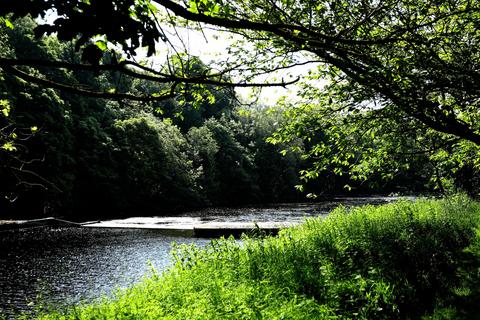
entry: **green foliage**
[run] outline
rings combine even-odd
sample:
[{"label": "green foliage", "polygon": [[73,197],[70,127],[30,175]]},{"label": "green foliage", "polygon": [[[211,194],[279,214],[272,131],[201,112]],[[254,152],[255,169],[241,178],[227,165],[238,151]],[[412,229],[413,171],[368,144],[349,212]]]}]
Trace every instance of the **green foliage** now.
[{"label": "green foliage", "polygon": [[175,260],[174,266],[161,275],[154,272],[137,285],[97,303],[73,307],[62,312],[56,311],[40,314],[39,319],[90,319],[94,318],[141,319],[165,318],[170,319],[250,319],[255,318],[278,319],[414,319],[431,316],[431,319],[469,319],[476,314],[479,300],[480,235],[478,231],[480,220],[480,205],[463,196],[439,200],[418,200],[414,202],[403,201],[379,207],[368,206],[354,209],[339,208],[326,218],[312,219],[297,227],[283,230],[278,237],[256,238],[244,238],[241,244],[232,239],[213,240],[205,249],[184,245],[175,247],[172,253]]},{"label": "green foliage", "polygon": [[[13,140],[18,136],[13,132],[9,133],[5,132],[8,127],[8,124],[0,128],[0,149],[11,152],[18,150],[14,145]],[[0,108],[2,119],[1,123],[3,124],[7,120],[11,110],[11,107],[9,101],[5,99],[0,99]]]},{"label": "green foliage", "polygon": [[189,155],[198,174],[198,180],[200,187],[199,193],[206,204],[210,204],[216,200],[213,194],[216,187],[216,176],[217,174],[216,155],[221,150],[213,134],[207,126],[203,126],[201,127],[191,127],[187,134],[186,138],[190,146]]},{"label": "green foliage", "polygon": [[285,148],[295,148],[301,146],[300,140],[295,140],[289,141],[285,144],[273,145],[267,142],[268,138],[281,126],[288,123],[289,119],[283,116],[283,111],[279,108],[256,107],[258,108],[239,109],[238,112],[239,125],[235,126],[238,139],[251,150],[256,168],[258,179],[259,190],[263,198],[270,202],[287,201],[293,201],[300,195],[293,191],[293,187],[299,183],[298,172],[304,166],[304,162],[300,159],[300,155],[296,153],[281,154],[281,151]]},{"label": "green foliage", "polygon": [[248,199],[253,203],[258,202],[258,186],[256,183],[255,169],[253,160],[246,147],[237,140],[232,129],[234,122],[233,120],[218,121],[211,119],[205,122],[205,126],[209,129],[218,145],[220,151],[215,154],[215,183],[210,191],[214,193],[219,204],[224,205],[238,205]]},{"label": "green foliage", "polygon": [[[479,191],[471,182],[478,178],[473,174],[469,177],[461,172],[478,171],[478,146],[474,143],[443,134],[429,128],[413,118],[399,114],[392,106],[379,106],[372,103],[365,105],[356,102],[348,88],[333,83],[318,94],[316,105],[310,102],[286,107],[285,116],[291,120],[286,123],[268,140],[272,143],[277,144],[299,140],[303,141],[302,156],[311,165],[300,173],[304,184],[328,172],[332,172],[339,176],[345,175],[350,178],[349,185],[357,185],[364,182],[368,185],[398,185],[402,188],[408,185],[409,191],[420,190],[427,183],[430,188],[442,192],[455,192],[460,188],[474,196]],[[299,151],[294,146],[290,151]],[[343,93],[338,92],[343,88]]]},{"label": "green foliage", "polygon": [[[212,80],[228,80],[230,76],[240,75],[243,83],[249,82],[258,75],[275,75],[276,71],[315,62],[318,66],[317,70],[311,70],[306,82],[318,89],[326,80],[334,81],[337,93],[343,88],[357,104],[377,102],[378,109],[389,108],[399,123],[405,116],[437,132],[451,135],[478,145],[480,141],[478,122],[478,47],[480,39],[477,29],[480,7],[477,2],[469,0],[450,0],[441,2],[421,1],[414,4],[409,0],[394,0],[358,2],[345,0],[316,2],[255,0],[230,2],[213,0],[197,0],[178,2],[170,0],[156,1],[143,0],[105,1],[96,0],[63,2],[59,0],[22,0],[9,3],[0,9],[0,15],[5,23],[18,17],[43,15],[50,10],[57,10],[58,16],[51,25],[34,26],[36,35],[56,33],[62,41],[75,40],[75,51],[82,49],[81,59],[93,65],[100,64],[108,43],[120,45],[129,58],[140,47],[148,47],[148,56],[155,52],[155,42],[161,40],[174,46],[164,31],[165,26],[175,28],[179,25],[197,29],[203,27],[191,22],[206,23],[245,36],[227,50],[235,59],[226,58],[216,63],[222,70],[218,71],[197,69],[198,60],[174,48],[175,54],[167,59],[164,68],[150,73],[159,76],[158,81],[175,83],[170,87],[193,99],[179,98],[177,103],[198,106],[204,100],[213,105],[215,96],[209,86]],[[193,76],[193,81],[167,81],[170,75],[182,77]],[[315,90],[309,90],[306,95],[315,98]],[[330,108],[331,112],[347,111]],[[146,78],[144,74],[137,74],[137,78]]]},{"label": "green foliage", "polygon": [[[20,184],[31,192],[33,184],[46,190],[33,193],[43,211],[54,204],[73,208],[85,198],[126,207],[128,202],[149,204],[167,198],[162,193],[170,183],[174,191],[167,199],[187,199],[196,205],[245,203],[299,198],[292,186],[314,198],[319,193],[338,193],[343,185],[346,191],[360,192],[366,189],[384,193],[392,191],[422,191],[436,188],[443,193],[462,188],[473,195],[478,194],[479,183],[478,72],[478,3],[465,0],[455,0],[438,3],[388,0],[381,2],[318,1],[314,2],[251,0],[228,3],[208,0],[182,2],[120,1],[20,1],[7,3],[0,10],[0,30],[1,58],[26,59],[113,66],[133,55],[136,48],[148,46],[148,56],[154,52],[155,41],[162,40],[171,44],[161,26],[192,26],[191,20],[215,24],[245,36],[227,50],[236,57],[207,66],[199,58],[177,51],[165,59],[165,65],[155,72],[148,71],[147,64],[142,62],[131,68],[144,73],[134,80],[122,72],[89,72],[72,69],[17,66],[20,70],[39,79],[49,79],[76,87],[159,97],[174,88],[179,95],[167,101],[144,104],[94,100],[28,84],[2,71],[1,96],[8,98],[15,111],[9,118],[18,128],[40,128],[38,137],[21,148],[28,158],[45,159],[45,166],[32,166],[30,172],[38,173],[51,183],[23,175]],[[247,110],[243,115],[234,113],[238,106],[232,87],[216,88],[211,80],[229,81],[240,77],[244,83],[253,81],[256,76],[314,62],[317,67],[310,70],[298,91],[299,101],[287,108],[285,117],[259,110]],[[166,130],[175,138],[174,147],[163,140],[158,123],[149,115],[153,109],[159,119],[169,119],[180,129],[182,137],[172,125]],[[59,13],[51,25],[39,25],[25,15],[38,16],[53,8]],[[128,191],[120,182],[134,181],[139,190],[142,179],[152,192],[143,195]],[[2,151],[19,149],[11,139],[1,138]],[[284,126],[270,141],[276,145],[265,144],[265,139],[280,125]],[[172,89],[166,81],[170,75],[192,81],[174,81]],[[121,45],[123,53],[108,52],[112,44]],[[159,76],[159,83],[144,81],[150,76]],[[180,167],[178,181],[172,174],[175,165]],[[148,126],[134,121],[146,117],[150,119]],[[131,165],[135,168],[129,177],[122,172]],[[159,156],[138,156],[143,152],[158,152]],[[38,106],[37,113],[27,112],[30,105]],[[208,135],[203,140],[194,127]],[[301,183],[294,173],[300,169]],[[6,190],[16,184],[10,181]]]},{"label": "green foliage", "polygon": [[173,126],[169,121],[162,121],[157,119],[152,115],[145,115],[125,120],[116,121],[113,128],[112,137],[115,146],[114,150],[118,168],[115,169],[119,174],[120,183],[126,190],[122,191],[130,195],[128,206],[132,206],[131,210],[145,210],[154,208],[156,203],[161,203],[165,206],[176,207],[184,203],[188,204],[195,199],[197,174],[193,170],[192,162],[188,157],[188,143],[177,127]]},{"label": "green foliage", "polygon": [[[98,36],[99,32],[104,32],[109,41],[121,46],[126,53],[133,54],[135,50],[141,46],[148,47],[149,56],[155,51],[155,42],[162,38],[161,32],[157,28],[150,15],[156,12],[155,6],[146,0],[126,0],[120,4],[113,1],[100,1],[96,0],[82,1],[76,1],[66,4],[62,1],[22,1],[6,3],[0,10],[0,17],[4,17],[9,14],[13,13],[13,18],[22,17],[29,15],[33,17],[42,16],[49,10],[57,10],[58,18],[51,24],[46,24],[35,27],[35,35],[40,36],[47,34],[58,33],[58,37],[65,41],[75,40],[77,47],[85,46],[85,51],[93,47],[88,43],[90,39]],[[87,61],[98,64],[100,57],[84,53],[83,58]],[[121,21],[122,25],[114,24],[105,20],[108,15],[114,21]],[[142,39],[138,38],[139,34],[143,34]],[[88,25],[87,30],[82,27]],[[10,20],[4,20],[6,24]]]},{"label": "green foliage", "polygon": [[[178,96],[174,99],[166,101],[150,103],[150,104],[160,118],[171,118],[173,123],[181,128],[183,132],[187,132],[191,127],[201,127],[206,119],[213,118],[219,119],[223,116],[229,117],[238,103],[235,98],[235,92],[230,88],[218,88],[211,85],[193,83],[195,84],[179,84],[177,87]],[[168,70],[178,76],[187,78],[192,77],[200,77],[209,73],[209,66],[204,63],[198,58],[187,56],[177,55],[169,60]],[[153,84],[143,81],[139,81],[133,86],[140,92],[154,94],[165,90],[165,85],[159,84]]]},{"label": "green foliage", "polygon": [[[184,87],[184,103],[174,99],[159,103],[129,103],[122,101],[106,101],[78,96],[29,84],[10,75],[1,73],[0,89],[3,97],[8,97],[8,103],[2,99],[0,119],[2,133],[0,178],[2,179],[0,208],[10,216],[60,215],[80,220],[116,215],[164,213],[156,210],[172,211],[209,205],[228,205],[297,198],[293,186],[296,182],[297,162],[276,155],[278,148],[264,143],[264,138],[273,132],[275,117],[259,111],[252,112],[255,116],[248,120],[237,116],[234,92],[230,88],[215,90],[212,86]],[[31,19],[15,19],[15,29],[0,28],[0,40],[7,46],[3,54],[29,59],[69,59],[80,62],[82,56],[69,44],[61,44],[55,36],[35,40],[33,30],[37,24]],[[161,86],[138,80],[133,81],[113,72],[105,72],[96,76],[84,71],[69,71],[26,68],[21,68],[41,78],[48,75],[61,82],[72,83],[80,87],[111,89],[135,93],[144,91],[152,94],[166,89]],[[188,63],[178,67],[194,76],[208,69],[199,59],[191,59]],[[104,60],[119,58],[112,54],[105,54]],[[258,192],[265,187],[271,194]],[[269,157],[276,158],[269,164]]]}]

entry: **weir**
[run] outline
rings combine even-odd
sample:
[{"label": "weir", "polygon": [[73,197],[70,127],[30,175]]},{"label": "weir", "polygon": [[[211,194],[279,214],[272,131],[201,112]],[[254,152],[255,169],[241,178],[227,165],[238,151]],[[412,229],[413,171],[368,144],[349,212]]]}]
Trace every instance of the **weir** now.
[{"label": "weir", "polygon": [[226,237],[230,236],[239,237],[243,234],[257,234],[276,235],[280,229],[286,228],[298,224],[298,222],[261,222],[217,221],[203,221],[197,218],[177,217],[170,218],[143,218],[150,220],[142,223],[137,220],[139,218],[133,218],[122,220],[117,220],[105,221],[83,225],[83,227],[94,228],[128,228],[132,229],[136,228],[145,229],[157,230],[170,235],[174,234],[202,238],[211,238]]},{"label": "weir", "polygon": [[232,235],[237,237],[244,233],[257,233],[276,234],[281,229],[305,222],[305,218],[325,216],[339,205],[350,206],[356,206],[368,204],[382,204],[402,199],[412,200],[416,197],[358,197],[354,198],[338,197],[328,201],[319,201],[314,203],[276,204],[271,206],[259,207],[229,208],[209,208],[186,215],[166,217],[136,217],[101,221],[73,222],[53,217],[31,220],[0,220],[0,231],[5,230],[51,226],[52,227],[108,228],[141,229],[156,230],[166,235],[190,237],[213,238]]},{"label": "weir", "polygon": [[5,230],[20,229],[27,228],[44,227],[48,226],[55,227],[81,227],[82,224],[52,217],[45,218],[29,220],[0,220],[0,231]]},{"label": "weir", "polygon": [[52,217],[39,219],[16,221],[3,221],[0,225],[0,230],[6,230],[43,227],[64,227],[87,228],[112,228],[135,229],[142,229],[155,230],[167,235],[174,235],[203,238],[213,238],[233,236],[239,238],[242,234],[257,235],[276,235],[280,229],[290,227],[300,222],[255,222],[233,221],[206,221],[196,217],[169,217],[147,218],[131,218],[114,220],[98,221],[93,221],[78,223]]}]

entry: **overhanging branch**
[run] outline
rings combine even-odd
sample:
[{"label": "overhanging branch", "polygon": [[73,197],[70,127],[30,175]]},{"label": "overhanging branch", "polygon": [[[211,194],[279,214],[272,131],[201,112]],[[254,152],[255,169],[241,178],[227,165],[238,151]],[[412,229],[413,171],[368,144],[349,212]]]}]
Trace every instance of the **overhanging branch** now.
[{"label": "overhanging branch", "polygon": [[142,96],[126,93],[109,92],[88,90],[56,82],[49,80],[36,77],[31,75],[11,66],[2,66],[5,72],[9,73],[18,77],[23,80],[27,81],[47,87],[85,96],[96,98],[100,98],[116,100],[121,100],[125,99],[135,101],[140,101],[145,102],[166,100],[174,97],[174,90],[177,84],[173,84],[171,88],[170,93],[157,96],[158,95],[146,95]]},{"label": "overhanging branch", "polygon": [[[6,72],[16,76],[24,80],[50,88],[90,97],[118,100],[128,100],[146,102],[167,100],[175,97],[175,90],[177,85],[181,83],[188,84],[211,85],[221,87],[285,87],[299,81],[299,78],[289,81],[284,81],[272,83],[270,82],[259,83],[239,82],[232,82],[213,79],[221,77],[221,74],[196,76],[194,77],[184,77],[166,74],[130,61],[123,61],[119,63],[96,65],[47,60],[33,59],[16,59],[0,58],[0,67]],[[170,85],[170,89],[169,93],[162,94],[142,95],[127,93],[100,91],[90,90],[34,76],[23,71],[17,68],[18,66],[39,67],[45,67],[59,69],[94,72],[96,73],[104,71],[120,72],[134,78]]]},{"label": "overhanging branch", "polygon": [[[292,34],[303,33],[308,35],[310,41],[313,39],[317,39],[327,44],[338,43],[354,45],[363,45],[384,44],[396,42],[400,40],[398,37],[390,38],[391,37],[366,40],[341,38],[338,35],[332,36],[312,30],[302,25],[281,23],[258,22],[244,19],[238,19],[218,17],[190,11],[185,7],[171,0],[153,0],[153,1],[174,13],[174,14],[187,20],[195,21],[230,29],[234,29],[260,31],[270,32],[279,36],[289,38]],[[294,36],[298,38],[302,37]]]},{"label": "overhanging branch", "polygon": [[204,84],[222,87],[284,87],[298,82],[299,78],[290,81],[272,82],[256,83],[238,82],[219,80],[214,80],[224,74],[220,73],[211,75],[207,75],[188,77],[184,77],[163,73],[131,61],[123,61],[119,63],[94,65],[88,64],[72,63],[60,61],[33,59],[16,59],[0,58],[0,66],[5,68],[18,66],[41,67],[46,67],[71,70],[96,72],[107,71],[115,71],[123,73],[134,78],[160,83],[175,83],[198,84]]}]

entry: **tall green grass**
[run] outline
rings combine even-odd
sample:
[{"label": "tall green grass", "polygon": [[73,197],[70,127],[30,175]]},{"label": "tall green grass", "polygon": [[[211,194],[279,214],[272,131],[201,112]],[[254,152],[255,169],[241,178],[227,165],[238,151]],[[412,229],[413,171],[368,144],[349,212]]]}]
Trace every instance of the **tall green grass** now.
[{"label": "tall green grass", "polygon": [[42,313],[40,319],[418,319],[422,318],[441,319],[471,319],[476,316],[476,307],[479,302],[480,276],[480,205],[463,196],[439,200],[404,201],[378,207],[338,208],[325,219],[310,219],[300,226],[284,230],[277,237],[245,238],[240,243],[232,239],[214,241],[203,250],[194,246],[176,246],[173,252],[175,266],[160,275],[154,272],[137,285],[97,303],[72,307],[66,310]]}]

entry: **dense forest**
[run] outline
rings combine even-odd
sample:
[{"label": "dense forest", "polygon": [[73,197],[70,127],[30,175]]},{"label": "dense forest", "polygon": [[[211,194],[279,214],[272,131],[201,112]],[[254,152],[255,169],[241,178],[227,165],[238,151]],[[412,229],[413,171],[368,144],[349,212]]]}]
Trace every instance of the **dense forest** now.
[{"label": "dense forest", "polygon": [[[337,171],[325,170],[315,180],[303,183],[298,174],[313,163],[304,155],[315,146],[314,141],[296,138],[284,143],[273,143],[267,141],[278,129],[290,122],[284,106],[268,107],[257,105],[242,106],[232,88],[219,88],[211,86],[202,92],[185,88],[181,96],[164,101],[152,102],[118,101],[90,98],[29,83],[7,73],[1,73],[1,89],[3,110],[1,131],[4,144],[1,150],[1,216],[35,216],[56,215],[77,218],[139,214],[154,214],[210,206],[229,206],[294,201],[305,201],[305,194],[326,195],[429,191],[426,177],[430,174],[428,168],[419,161],[409,170],[397,172],[388,181],[379,176],[366,183],[355,181]],[[80,61],[81,57],[69,43],[62,43],[54,36],[38,40],[34,35],[35,22],[29,18],[16,20],[14,29],[2,25],[0,41],[5,55],[23,59],[36,58]],[[62,71],[42,68],[30,71],[38,78],[46,74],[51,78],[72,83],[77,87],[88,87],[135,92],[157,92],[162,90],[161,83],[156,85],[137,79],[131,80],[115,72],[97,74],[81,71]],[[188,61],[191,74],[201,74],[207,67],[197,59]],[[118,59],[113,52],[102,59]]]},{"label": "dense forest", "polygon": [[[209,206],[233,206],[298,201],[338,195],[438,192],[445,193],[462,191],[477,197],[480,183],[476,127],[477,75],[465,61],[476,61],[476,53],[458,37],[452,37],[456,44],[434,37],[436,30],[416,34],[431,45],[426,47],[417,38],[415,47],[402,49],[403,41],[396,46],[384,45],[365,30],[365,42],[349,39],[323,45],[307,40],[316,33],[300,33],[300,26],[286,25],[293,33],[270,29],[268,11],[251,12],[249,8],[235,8],[254,19],[244,26],[221,16],[227,13],[217,9],[218,19],[209,18],[207,6],[198,11],[192,2],[187,10],[167,1],[165,5],[178,16],[171,21],[154,6],[135,5],[135,14],[97,2],[82,1],[63,8],[63,15],[50,24],[30,17],[60,5],[54,0],[23,11],[10,4],[1,11],[0,44],[2,51],[0,58],[0,178],[0,209],[3,217],[40,216],[60,216],[76,219],[91,217],[170,213]],[[182,17],[229,28],[244,28],[243,39],[237,39],[228,50],[237,61],[205,62],[187,52],[173,52],[164,57],[154,56],[156,43],[159,39],[172,46],[151,19],[152,14],[175,31]],[[285,86],[295,84],[298,91],[295,99],[280,98],[276,105],[265,106],[260,102],[246,104],[236,93],[235,86]],[[301,82],[253,83],[254,76],[317,62],[322,59],[324,63],[309,71]],[[64,16],[75,20],[78,9],[106,35],[77,23],[64,25]],[[127,28],[115,25],[105,25],[102,14],[118,14]],[[431,58],[431,50],[444,50],[447,46],[460,51]],[[332,20],[339,28],[349,24],[339,12]],[[147,47],[149,57],[134,58],[138,47]],[[316,45],[329,47],[338,56],[333,60]],[[447,23],[451,16],[439,12],[439,19],[431,23]],[[394,13],[380,11],[374,17],[382,21]],[[240,71],[245,79],[240,82],[231,78]],[[297,51],[307,56],[307,61],[298,61]],[[377,32],[375,25],[369,22],[363,27]],[[369,51],[358,50],[357,45],[370,47]],[[409,37],[409,30],[399,29],[405,36]],[[248,40],[259,38],[254,47]],[[298,25],[306,22],[298,15]],[[470,25],[469,17],[461,23]]]}]

